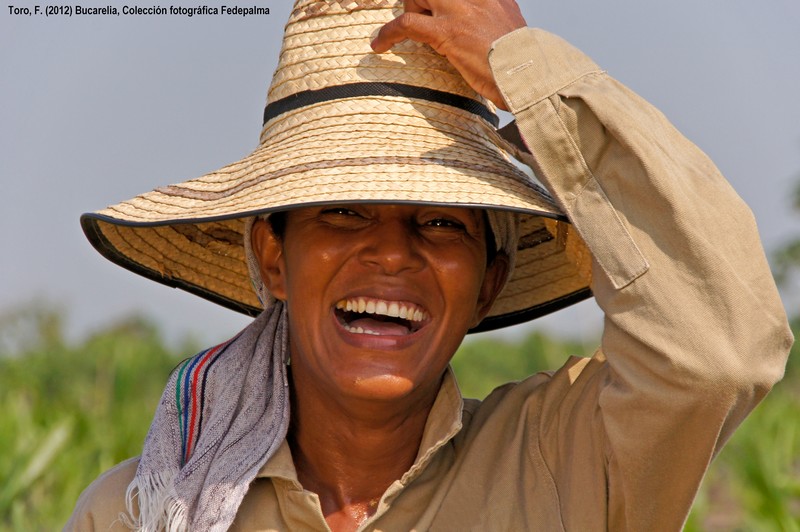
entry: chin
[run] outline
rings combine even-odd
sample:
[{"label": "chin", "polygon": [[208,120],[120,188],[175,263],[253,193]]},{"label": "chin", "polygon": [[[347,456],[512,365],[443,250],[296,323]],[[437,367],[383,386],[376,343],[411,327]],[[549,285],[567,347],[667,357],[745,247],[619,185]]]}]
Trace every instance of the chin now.
[{"label": "chin", "polygon": [[360,376],[353,379],[352,384],[352,394],[361,398],[380,401],[390,401],[402,399],[407,397],[413,393],[416,387],[413,381],[407,377],[389,374],[377,374],[379,375]]}]

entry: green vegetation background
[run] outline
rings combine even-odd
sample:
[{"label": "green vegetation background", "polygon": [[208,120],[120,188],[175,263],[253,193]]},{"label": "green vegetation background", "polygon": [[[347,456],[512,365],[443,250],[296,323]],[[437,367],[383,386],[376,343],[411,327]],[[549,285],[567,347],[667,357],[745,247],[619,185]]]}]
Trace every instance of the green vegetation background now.
[{"label": "green vegetation background", "polygon": [[[169,373],[179,360],[199,350],[190,340],[175,348],[168,348],[156,327],[145,319],[133,318],[114,324],[79,342],[65,341],[61,326],[62,314],[41,304],[0,315],[0,530],[58,530],[65,523],[81,491],[102,471],[139,452],[156,404]],[[800,364],[794,352],[785,378],[744,423],[714,463],[692,510],[687,530],[800,531]],[[456,356],[453,364],[465,395],[482,398],[496,385],[563,364],[565,354],[590,355],[592,347],[535,333],[516,343],[484,340],[467,343]],[[793,324],[796,336],[800,330],[800,319]]]}]

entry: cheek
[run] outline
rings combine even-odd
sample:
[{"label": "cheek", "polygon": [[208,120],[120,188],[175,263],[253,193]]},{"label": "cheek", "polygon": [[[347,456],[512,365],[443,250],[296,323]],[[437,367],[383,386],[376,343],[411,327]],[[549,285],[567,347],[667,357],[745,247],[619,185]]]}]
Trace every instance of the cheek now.
[{"label": "cheek", "polygon": [[331,310],[331,298],[337,283],[341,283],[341,273],[344,263],[342,255],[335,246],[325,245],[317,241],[312,244],[303,245],[298,238],[295,245],[286,247],[286,268],[285,272],[287,301],[288,307],[296,325],[313,332],[319,329],[315,324],[324,319]]},{"label": "cheek", "polygon": [[462,254],[446,261],[438,261],[437,269],[442,287],[446,297],[451,304],[457,304],[462,308],[458,310],[470,311],[477,303],[486,271],[485,266],[485,258],[479,254],[473,253],[469,254]]}]

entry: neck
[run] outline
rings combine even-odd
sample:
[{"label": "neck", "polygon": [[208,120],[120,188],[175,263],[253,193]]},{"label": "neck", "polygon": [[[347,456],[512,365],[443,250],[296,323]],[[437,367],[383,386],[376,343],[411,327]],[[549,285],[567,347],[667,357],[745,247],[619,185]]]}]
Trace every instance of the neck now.
[{"label": "neck", "polygon": [[438,388],[396,401],[380,401],[327,396],[325,391],[315,387],[298,385],[302,378],[292,371],[292,421],[288,437],[299,480],[303,487],[318,494],[323,513],[332,530],[352,530],[376,511],[379,499],[389,486],[401,477],[412,465],[417,455],[428,415],[438,392]]}]

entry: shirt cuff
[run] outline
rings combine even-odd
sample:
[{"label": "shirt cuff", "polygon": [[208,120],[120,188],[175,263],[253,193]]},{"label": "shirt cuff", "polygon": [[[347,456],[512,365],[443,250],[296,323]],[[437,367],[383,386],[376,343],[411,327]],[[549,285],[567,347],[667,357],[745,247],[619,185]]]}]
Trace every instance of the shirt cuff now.
[{"label": "shirt cuff", "polygon": [[521,28],[502,37],[493,43],[489,53],[489,60],[496,82],[511,112],[515,114],[554,94],[561,89],[588,74],[602,71],[595,63],[579,50],[558,36],[539,29],[529,28]]},{"label": "shirt cuff", "polygon": [[531,161],[525,160],[551,192],[590,249],[596,262],[616,289],[624,288],[647,271],[650,266],[600,183],[592,173],[576,140],[558,112],[560,94],[567,86],[577,86],[585,79],[604,75],[601,69],[580,51],[559,37],[539,29],[521,28],[499,39],[492,46],[489,59],[498,87],[510,110],[515,116],[522,138],[531,152]]}]

